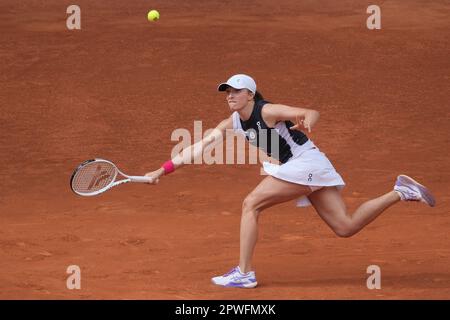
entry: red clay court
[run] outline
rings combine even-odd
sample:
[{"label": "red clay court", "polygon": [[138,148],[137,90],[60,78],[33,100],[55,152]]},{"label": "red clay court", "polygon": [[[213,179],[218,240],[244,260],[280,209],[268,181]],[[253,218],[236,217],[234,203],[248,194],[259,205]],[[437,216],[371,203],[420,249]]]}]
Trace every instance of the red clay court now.
[{"label": "red clay court", "polygon": [[[81,30],[66,30],[67,2],[52,0],[46,1],[0,0],[0,178],[0,299],[450,299],[450,171],[449,167],[450,73],[450,4],[446,1],[316,1],[151,1],[97,1],[77,0],[81,10]],[[294,106],[317,108],[322,117],[309,137],[325,152],[348,185],[342,193],[350,211],[366,200],[392,189],[397,174],[408,174],[432,189],[438,202],[434,209],[418,203],[398,203],[353,238],[337,238],[311,207],[300,209],[291,202],[268,209],[260,218],[260,233],[254,261],[260,286],[253,290],[233,290],[212,285],[209,278],[225,272],[237,263],[239,251],[239,226],[242,200],[261,181],[260,165],[190,165],[165,178],[156,186],[128,184],[93,198],[81,198],[71,192],[68,181],[74,168],[87,158],[102,157],[114,161],[124,172],[139,175],[155,169],[168,158],[175,143],[169,139],[174,128],[193,129],[194,120],[203,121],[204,131],[230,115],[223,94],[216,92],[216,85],[238,72],[253,75],[267,100]],[[366,284],[368,265],[379,265],[382,271],[382,290],[368,290]],[[373,3],[381,7],[382,30],[368,30],[366,8]],[[81,290],[66,289],[66,267],[77,264],[81,269]],[[162,19],[151,23],[146,20],[147,11],[158,8]]]}]

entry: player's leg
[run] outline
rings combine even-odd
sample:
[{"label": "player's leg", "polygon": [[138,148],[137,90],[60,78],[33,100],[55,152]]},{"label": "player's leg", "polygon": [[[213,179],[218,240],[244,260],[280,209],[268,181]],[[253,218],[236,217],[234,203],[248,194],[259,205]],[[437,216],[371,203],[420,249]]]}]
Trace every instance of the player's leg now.
[{"label": "player's leg", "polygon": [[355,234],[372,221],[388,208],[400,200],[400,196],[394,191],[389,192],[381,196],[363,203],[353,214],[348,213],[344,202],[339,191],[336,187],[325,187],[310,194],[308,197],[314,207],[319,215],[330,227],[338,236],[345,237],[349,237]]},{"label": "player's leg", "polygon": [[212,282],[218,285],[233,287],[248,288],[252,288],[257,285],[255,273],[251,271],[252,267],[251,262],[258,235],[258,218],[261,211],[276,204],[288,201],[311,193],[310,187],[284,181],[268,175],[243,201],[240,231],[240,261],[238,266],[222,276],[212,278]]},{"label": "player's leg", "polygon": [[406,201],[421,201],[431,206],[435,206],[435,200],[432,194],[427,188],[408,176],[400,175],[397,179],[394,190],[364,203],[352,214],[348,213],[340,193],[336,187],[325,187],[310,194],[309,199],[322,219],[334,230],[337,235],[344,237],[350,237],[358,232],[377,217],[389,207],[401,200]]},{"label": "player's leg", "polygon": [[307,186],[296,184],[281,180],[271,176],[268,176],[244,199],[242,207],[242,212],[240,230],[240,261],[239,265],[241,270],[245,272],[252,270],[251,260],[257,239],[258,231],[258,218],[261,211],[274,205],[288,201],[311,193],[311,189]]}]

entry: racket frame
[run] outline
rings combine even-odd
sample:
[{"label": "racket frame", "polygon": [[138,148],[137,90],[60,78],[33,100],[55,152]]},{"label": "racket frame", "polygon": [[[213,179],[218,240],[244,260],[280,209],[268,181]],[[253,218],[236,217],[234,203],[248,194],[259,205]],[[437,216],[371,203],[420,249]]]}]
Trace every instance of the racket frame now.
[{"label": "racket frame", "polygon": [[[141,176],[130,176],[125,174],[121,171],[118,168],[114,163],[108,160],[100,158],[90,159],[85,161],[78,166],[74,171],[70,179],[70,187],[72,191],[78,195],[83,196],[94,196],[105,192],[112,188],[117,186],[123,184],[131,182],[144,183],[151,183],[151,177]],[[94,192],[86,193],[81,192],[74,190],[73,185],[73,181],[76,176],[77,172],[82,168],[88,164],[95,162],[100,162],[98,161],[108,163],[112,165],[115,170],[114,177],[111,182],[111,183],[99,190]],[[124,179],[116,181],[118,174],[126,178]]]}]

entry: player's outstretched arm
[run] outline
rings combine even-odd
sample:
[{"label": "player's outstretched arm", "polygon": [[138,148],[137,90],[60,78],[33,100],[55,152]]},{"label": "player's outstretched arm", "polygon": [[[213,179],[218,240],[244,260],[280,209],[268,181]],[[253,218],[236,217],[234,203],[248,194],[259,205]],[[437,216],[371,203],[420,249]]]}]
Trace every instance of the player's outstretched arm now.
[{"label": "player's outstretched arm", "polygon": [[159,182],[159,178],[164,175],[170,173],[174,171],[183,165],[192,163],[194,159],[202,156],[204,148],[208,146],[213,146],[218,143],[222,141],[227,129],[232,129],[232,119],[233,118],[229,117],[218,124],[216,128],[211,131],[208,135],[198,142],[184,149],[177,155],[172,159],[165,162],[159,169],[149,172],[145,175],[151,178],[151,182],[149,183],[155,184]]}]

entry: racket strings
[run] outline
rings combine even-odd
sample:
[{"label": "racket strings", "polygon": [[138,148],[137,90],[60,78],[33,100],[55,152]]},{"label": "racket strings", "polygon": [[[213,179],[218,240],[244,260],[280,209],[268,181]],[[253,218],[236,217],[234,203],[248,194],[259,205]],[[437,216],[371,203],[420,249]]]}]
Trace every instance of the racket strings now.
[{"label": "racket strings", "polygon": [[116,167],[112,163],[95,161],[85,165],[78,169],[77,173],[76,173],[72,182],[72,187],[74,191],[87,194],[96,192],[103,189],[111,184],[114,180],[117,173]]}]

